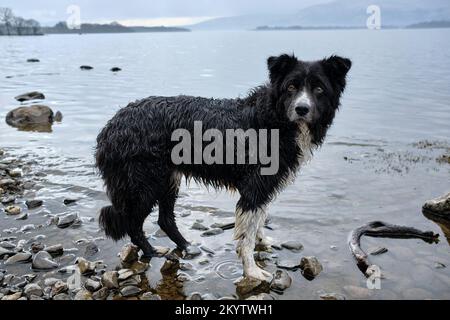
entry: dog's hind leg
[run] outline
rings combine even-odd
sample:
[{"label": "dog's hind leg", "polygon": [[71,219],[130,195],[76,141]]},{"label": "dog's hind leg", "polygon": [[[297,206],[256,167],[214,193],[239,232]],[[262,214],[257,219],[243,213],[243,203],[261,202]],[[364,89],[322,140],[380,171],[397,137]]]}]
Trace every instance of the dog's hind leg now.
[{"label": "dog's hind leg", "polygon": [[262,214],[263,216],[258,227],[256,238],[256,244],[258,247],[267,248],[271,246],[272,244],[272,240],[271,238],[266,236],[264,230],[265,222],[268,216],[267,211],[265,210],[264,209]]},{"label": "dog's hind leg", "polygon": [[244,276],[264,281],[270,281],[272,277],[270,273],[257,266],[253,255],[259,226],[264,223],[265,217],[265,208],[258,208],[250,210],[242,209],[248,206],[243,206],[243,201],[241,197],[238,203],[236,211],[236,218],[234,234],[234,239],[238,240],[237,249],[238,254],[242,260],[244,271]]},{"label": "dog's hind leg", "polygon": [[175,203],[178,196],[180,181],[181,177],[178,173],[173,173],[171,177],[168,179],[167,190],[163,197],[159,201],[159,214],[158,223],[161,228],[167,235],[177,246],[181,251],[185,250],[189,246],[189,242],[181,235],[176,224],[174,210]]}]

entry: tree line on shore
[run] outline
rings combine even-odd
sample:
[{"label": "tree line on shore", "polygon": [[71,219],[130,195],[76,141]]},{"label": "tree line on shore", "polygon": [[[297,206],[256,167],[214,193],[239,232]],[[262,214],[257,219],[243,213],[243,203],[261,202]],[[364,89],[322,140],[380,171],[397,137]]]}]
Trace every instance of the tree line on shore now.
[{"label": "tree line on shore", "polygon": [[33,19],[27,19],[14,15],[13,11],[9,8],[5,8],[1,7],[0,10],[0,35],[4,35],[8,36],[13,35],[42,35],[43,33],[39,22]]}]

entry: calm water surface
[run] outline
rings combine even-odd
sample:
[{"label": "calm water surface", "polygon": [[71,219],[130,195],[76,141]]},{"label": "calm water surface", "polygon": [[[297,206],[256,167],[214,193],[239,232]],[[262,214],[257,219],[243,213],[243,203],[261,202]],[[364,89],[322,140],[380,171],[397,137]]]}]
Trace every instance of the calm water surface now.
[{"label": "calm water surface", "polygon": [[[294,284],[282,295],[273,294],[279,299],[317,299],[322,292],[342,293],[348,298],[397,299],[450,298],[450,247],[440,226],[422,215],[421,206],[425,200],[450,191],[450,165],[437,163],[436,158],[450,151],[450,59],[449,30],[387,30],[379,32],[354,30],[349,31],[235,32],[203,32],[154,34],[64,35],[0,38],[0,118],[4,119],[7,112],[18,105],[13,96],[29,91],[41,91],[48,97],[43,103],[64,114],[63,122],[53,126],[53,133],[21,132],[0,121],[0,146],[13,156],[22,156],[25,161],[33,161],[32,170],[40,173],[36,187],[25,196],[46,199],[44,208],[30,213],[29,223],[42,223],[45,211],[56,213],[75,211],[86,218],[81,228],[62,230],[50,227],[23,236],[30,237],[40,233],[46,234],[48,243],[60,243],[72,248],[76,239],[102,236],[95,222],[89,221],[107,201],[102,185],[92,165],[95,139],[99,131],[118,109],[130,102],[151,95],[171,95],[184,94],[211,97],[242,97],[252,88],[267,80],[265,61],[269,55],[294,52],[300,59],[311,60],[334,54],[344,55],[352,59],[353,65],[340,111],[324,145],[301,173],[294,184],[285,190],[269,208],[272,229],[266,232],[278,243],[293,239],[302,242],[305,248],[303,252],[275,251],[276,259],[299,259],[307,254],[317,256],[325,269],[314,281],[306,281],[299,272],[291,272]],[[193,262],[197,270],[188,272],[192,280],[184,283],[183,293],[198,291],[221,297],[236,294],[233,282],[242,272],[232,245],[232,230],[211,238],[200,237],[200,232],[188,229],[196,219],[201,219],[205,225],[232,219],[237,196],[211,190],[192,184],[184,187],[176,209],[178,215],[191,215],[178,218],[180,228],[187,238],[213,249],[215,256],[205,254]],[[419,240],[363,239],[363,247],[368,250],[381,246],[390,249],[387,253],[370,259],[384,271],[380,290],[355,290],[354,286],[365,288],[365,278],[358,270],[347,248],[346,239],[350,230],[374,219],[440,232],[442,242],[433,246]],[[174,293],[172,279],[160,275],[161,260],[154,260],[148,274],[152,285],[165,297],[183,297]],[[116,254],[124,242],[114,243],[108,240],[98,240],[101,251],[94,257],[114,266],[117,262]],[[24,225],[0,212],[1,230]],[[145,228],[150,235],[157,230],[155,211],[147,221]],[[60,204],[65,197],[82,198],[76,206],[66,207]],[[419,148],[414,144],[425,139],[434,142],[433,148]],[[154,238],[154,244],[174,247],[166,238]],[[79,71],[81,64],[93,65],[93,71]],[[15,267],[17,273],[30,272],[27,266]],[[108,70],[116,65],[124,71],[114,74]],[[41,63],[26,63],[26,58],[40,58]],[[437,262],[445,264],[447,268],[434,268]],[[204,258],[210,260],[206,265],[197,263]],[[274,271],[275,265],[269,264],[266,269]]]}]

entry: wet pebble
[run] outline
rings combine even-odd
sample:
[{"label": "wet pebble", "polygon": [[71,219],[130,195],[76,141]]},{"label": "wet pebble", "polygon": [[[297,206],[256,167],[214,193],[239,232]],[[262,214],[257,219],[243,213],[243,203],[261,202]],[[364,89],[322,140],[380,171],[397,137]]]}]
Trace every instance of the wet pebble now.
[{"label": "wet pebble", "polygon": [[284,259],[277,261],[276,264],[279,268],[285,269],[292,270],[298,269],[300,264],[298,261],[287,259]]},{"label": "wet pebble", "polygon": [[35,230],[36,228],[37,227],[33,224],[29,224],[22,226],[20,230],[20,232],[25,233],[29,231]]},{"label": "wet pebble", "polygon": [[269,294],[265,293],[259,293],[261,294],[251,296],[246,299],[247,300],[274,300],[274,297]]},{"label": "wet pebble", "polygon": [[53,296],[53,300],[58,301],[63,301],[70,300],[70,296],[69,295],[65,293],[63,293]]},{"label": "wet pebble", "polygon": [[41,100],[45,99],[45,95],[43,93],[35,91],[31,92],[30,92],[19,95],[15,97],[15,100],[22,102],[32,100]]},{"label": "wet pebble", "polygon": [[180,270],[183,271],[190,271],[194,269],[193,265],[187,262],[182,262],[184,263],[180,263]]},{"label": "wet pebble", "polygon": [[2,300],[17,300],[21,297],[22,293],[21,292],[18,292],[8,295],[3,296]]},{"label": "wet pebble", "polygon": [[341,294],[337,293],[323,293],[319,295],[319,298],[322,300],[346,300],[345,296]]},{"label": "wet pebble", "polygon": [[5,261],[5,265],[10,265],[20,263],[25,263],[30,262],[32,257],[31,253],[25,252],[20,252],[9,258]]},{"label": "wet pebble", "polygon": [[96,243],[92,241],[93,242],[88,243],[85,249],[85,256],[88,257],[94,256],[98,251],[99,253],[99,249]]},{"label": "wet pebble", "polygon": [[19,215],[21,212],[21,208],[17,206],[9,206],[4,209],[7,215]]},{"label": "wet pebble", "polygon": [[27,59],[27,62],[30,63],[36,63],[40,62],[40,60],[35,58],[34,58]]},{"label": "wet pebble", "polygon": [[91,292],[95,292],[98,291],[101,287],[101,283],[97,281],[91,279],[87,279],[84,285],[85,288]]},{"label": "wet pebble", "polygon": [[87,290],[83,289],[80,289],[76,294],[74,298],[74,300],[82,301],[87,300],[93,300],[92,295],[92,293]]},{"label": "wet pebble", "polygon": [[207,247],[208,246],[201,245],[199,248],[207,253],[210,253],[208,254],[214,255],[215,253],[215,251]]},{"label": "wet pebble", "polygon": [[292,283],[292,279],[291,278],[287,272],[283,270],[276,270],[273,277],[272,281],[270,285],[270,288],[275,291],[283,291],[290,287]]},{"label": "wet pebble", "polygon": [[39,207],[43,205],[43,201],[42,200],[38,200],[34,199],[36,200],[27,200],[25,203],[28,209],[34,209]]},{"label": "wet pebble", "polygon": [[309,280],[311,280],[318,276],[323,269],[322,265],[321,264],[316,257],[312,256],[307,256],[309,257],[303,257],[301,260],[300,264],[300,268],[304,277]]},{"label": "wet pebble", "polygon": [[0,247],[6,249],[12,249],[16,248],[16,244],[13,243],[9,241],[1,241],[0,243]]},{"label": "wet pebble", "polygon": [[24,289],[24,294],[28,297],[32,295],[39,296],[39,297],[42,296],[43,292],[42,288],[39,285],[31,283],[32,284],[27,284]]},{"label": "wet pebble", "polygon": [[191,245],[186,248],[185,253],[183,257],[184,259],[188,260],[193,259],[198,256],[201,255],[201,251],[198,246]]},{"label": "wet pebble", "polygon": [[210,263],[211,262],[207,259],[203,259],[199,261],[198,264],[201,265],[206,265]]},{"label": "wet pebble", "polygon": [[118,280],[120,281],[125,280],[129,278],[135,274],[133,270],[127,269],[122,269],[118,271]]},{"label": "wet pebble", "polygon": [[96,265],[92,262],[85,259],[81,257],[79,257],[76,262],[80,272],[83,275],[88,275],[94,273]]},{"label": "wet pebble", "polygon": [[44,281],[44,286],[47,287],[51,287],[57,282],[61,280],[57,278],[52,278],[52,277],[50,278],[46,278]]},{"label": "wet pebble", "polygon": [[14,219],[19,221],[22,220],[27,220],[28,218],[28,213],[24,213],[20,214],[17,218]]},{"label": "wet pebble", "polygon": [[45,247],[45,251],[49,253],[52,257],[56,257],[60,256],[64,253],[64,249],[62,244],[56,244],[51,246]]},{"label": "wet pebble", "polygon": [[191,227],[191,229],[195,230],[204,231],[208,230],[208,227],[205,226],[199,222],[194,222],[194,223]]},{"label": "wet pebble", "polygon": [[211,229],[206,231],[201,234],[201,236],[205,237],[218,235],[224,232],[224,230],[220,228],[213,228],[215,229]]},{"label": "wet pebble", "polygon": [[138,247],[134,245],[130,244],[128,244],[124,246],[119,254],[120,260],[122,264],[127,265],[127,264],[131,264],[139,259],[138,251],[139,251]]},{"label": "wet pebble", "polygon": [[147,292],[143,294],[140,298],[142,300],[161,300],[161,298],[158,294],[154,294],[150,292]]},{"label": "wet pebble", "polygon": [[30,248],[32,253],[35,254],[39,252],[40,251],[44,250],[45,246],[40,242],[35,242],[31,244]]},{"label": "wet pebble", "polygon": [[13,178],[23,177],[23,173],[22,169],[18,168],[16,168],[8,170],[8,175]]},{"label": "wet pebble", "polygon": [[303,250],[303,246],[300,242],[296,241],[289,241],[282,243],[281,246],[282,247],[286,249],[290,250],[294,252],[299,252]]},{"label": "wet pebble", "polygon": [[118,277],[118,273],[115,271],[106,271],[102,276],[101,281],[102,285],[107,288],[110,289],[114,289],[119,288]]},{"label": "wet pebble", "polygon": [[48,252],[44,251],[39,251],[33,258],[33,260],[32,265],[33,269],[41,270],[45,270],[57,268],[58,267],[58,263],[57,263],[53,260],[51,255]]},{"label": "wet pebble", "polygon": [[122,69],[118,67],[114,67],[109,70],[112,72],[118,72],[122,70]]},{"label": "wet pebble", "polygon": [[69,213],[58,217],[57,227],[60,228],[66,228],[70,226],[75,223],[75,222],[78,218],[78,214],[76,213]]},{"label": "wet pebble", "polygon": [[141,291],[142,290],[135,286],[126,286],[120,290],[121,295],[124,297],[128,297],[137,296]]},{"label": "wet pebble", "polygon": [[0,259],[2,259],[6,256],[10,257],[11,256],[16,254],[17,253],[9,249],[6,249],[2,247],[0,247]]},{"label": "wet pebble", "polygon": [[7,196],[9,197],[5,197],[1,199],[1,203],[4,205],[12,204],[15,203],[16,199],[14,196]]},{"label": "wet pebble", "polygon": [[109,291],[108,288],[103,287],[92,294],[93,299],[96,300],[106,300],[109,295]]},{"label": "wet pebble", "polygon": [[80,66],[80,69],[83,70],[90,70],[95,69],[91,66],[87,65],[84,65]]}]

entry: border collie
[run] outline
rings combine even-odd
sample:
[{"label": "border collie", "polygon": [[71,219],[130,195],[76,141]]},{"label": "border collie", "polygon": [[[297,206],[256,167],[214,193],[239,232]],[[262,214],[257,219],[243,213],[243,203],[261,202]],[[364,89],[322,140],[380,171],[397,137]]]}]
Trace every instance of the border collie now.
[{"label": "border collie", "polygon": [[[240,197],[236,207],[234,238],[238,241],[236,250],[243,262],[244,276],[262,280],[270,278],[271,274],[257,266],[254,260],[253,251],[256,244],[269,245],[262,230],[267,216],[266,207],[283,188],[292,181],[301,166],[322,143],[340,104],[340,98],[346,85],[346,76],[352,64],[349,59],[335,56],[312,62],[301,61],[292,55],[283,55],[268,58],[269,83],[253,89],[246,98],[228,99],[214,99],[186,96],[166,97],[154,96],[132,103],[120,110],[107,124],[97,138],[96,165],[105,183],[108,196],[112,204],[101,209],[99,221],[107,236],[115,240],[130,236],[132,242],[143,251],[143,257],[150,258],[156,255],[155,250],[148,241],[143,230],[143,222],[157,204],[159,208],[158,225],[180,249],[189,251],[189,243],[180,233],[175,223],[174,208],[182,176],[212,187],[238,191]],[[204,164],[174,163],[170,157],[175,144],[171,133],[180,128],[192,133],[196,121],[201,121],[204,129],[215,129],[223,133],[228,129],[260,129],[277,130],[279,138],[278,150],[270,150],[278,153],[278,169],[275,174],[262,175],[260,170],[263,165],[260,161],[256,163],[225,164],[221,163]]]}]

